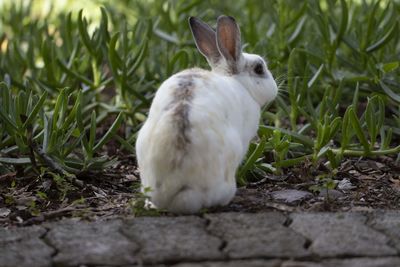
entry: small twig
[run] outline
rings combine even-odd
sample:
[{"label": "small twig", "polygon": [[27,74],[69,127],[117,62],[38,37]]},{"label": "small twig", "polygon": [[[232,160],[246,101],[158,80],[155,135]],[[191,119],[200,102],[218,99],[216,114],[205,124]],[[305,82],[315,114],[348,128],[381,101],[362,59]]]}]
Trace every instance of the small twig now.
[{"label": "small twig", "polygon": [[35,151],[50,168],[59,174],[67,176],[68,176],[72,175],[70,174],[64,170],[60,164],[55,161],[42,150],[42,148],[37,147],[39,146],[34,146],[34,149]]},{"label": "small twig", "polygon": [[42,222],[46,220],[55,218],[61,215],[70,213],[70,212],[86,210],[86,208],[76,208],[69,206],[68,207],[62,208],[57,210],[45,212],[41,213],[39,216],[30,218],[24,222],[23,221],[23,225],[30,225],[36,223]]},{"label": "small twig", "polygon": [[68,181],[79,188],[83,188],[84,187],[84,183],[80,180],[75,177],[76,176],[72,174],[65,171],[59,163],[55,161],[42,150],[43,149],[38,146],[34,145],[32,146],[34,150],[42,159],[46,164],[48,166],[57,173],[64,176]]}]

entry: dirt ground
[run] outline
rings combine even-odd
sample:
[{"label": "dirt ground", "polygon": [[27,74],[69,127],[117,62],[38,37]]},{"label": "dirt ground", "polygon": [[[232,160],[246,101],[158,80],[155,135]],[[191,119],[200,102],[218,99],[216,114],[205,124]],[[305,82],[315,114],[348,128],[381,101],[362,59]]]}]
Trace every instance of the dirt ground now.
[{"label": "dirt ground", "polygon": [[[400,167],[393,157],[381,157],[374,159],[363,159],[357,158],[344,160],[336,173],[333,177],[323,165],[314,167],[306,163],[298,167],[284,170],[284,174],[279,176],[267,175],[260,180],[251,182],[244,187],[239,188],[236,197],[228,206],[211,209],[203,212],[219,212],[226,211],[251,212],[277,210],[284,211],[344,211],[382,209],[400,209]],[[174,216],[164,212],[143,209],[144,198],[139,192],[139,175],[135,165],[135,159],[131,156],[122,156],[119,163],[112,168],[102,173],[81,174],[78,178],[84,183],[81,188],[76,187],[67,181],[56,176],[19,176],[15,171],[0,176],[0,226],[22,226],[60,219],[64,217],[80,217],[90,220],[126,215],[140,216],[145,215],[153,215]]]}]

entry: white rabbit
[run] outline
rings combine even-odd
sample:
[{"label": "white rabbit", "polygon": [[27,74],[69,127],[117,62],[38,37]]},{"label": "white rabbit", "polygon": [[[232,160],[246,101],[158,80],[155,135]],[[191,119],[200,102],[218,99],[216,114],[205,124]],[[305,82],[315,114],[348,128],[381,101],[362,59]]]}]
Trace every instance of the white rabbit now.
[{"label": "white rabbit", "polygon": [[235,172],[248,149],[249,143],[256,134],[259,122],[261,106],[273,100],[277,94],[277,86],[263,59],[258,55],[242,53],[241,49],[240,30],[234,18],[227,16],[219,16],[215,32],[209,25],[194,17],[189,18],[190,27],[198,49],[206,58],[212,69],[211,71],[195,68],[185,70],[174,75],[165,81],[158,90],[153,101],[146,121],[140,131],[136,143],[137,160],[141,176],[142,190],[156,207],[176,213],[189,214],[198,212],[202,208],[228,204],[235,195],[236,187]]}]

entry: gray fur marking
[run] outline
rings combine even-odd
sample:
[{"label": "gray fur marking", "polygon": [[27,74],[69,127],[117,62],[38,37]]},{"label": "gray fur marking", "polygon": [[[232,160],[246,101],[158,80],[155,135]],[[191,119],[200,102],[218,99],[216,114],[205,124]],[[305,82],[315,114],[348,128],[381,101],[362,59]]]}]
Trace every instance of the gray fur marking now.
[{"label": "gray fur marking", "polygon": [[171,104],[172,108],[172,117],[176,127],[177,127],[178,133],[176,137],[176,141],[175,145],[178,150],[186,152],[188,146],[191,142],[189,135],[191,129],[191,125],[189,119],[190,107],[190,103],[193,98],[194,81],[193,78],[199,76],[196,74],[184,74],[179,76],[178,75],[179,80],[178,85],[174,92],[174,96],[173,100]]}]

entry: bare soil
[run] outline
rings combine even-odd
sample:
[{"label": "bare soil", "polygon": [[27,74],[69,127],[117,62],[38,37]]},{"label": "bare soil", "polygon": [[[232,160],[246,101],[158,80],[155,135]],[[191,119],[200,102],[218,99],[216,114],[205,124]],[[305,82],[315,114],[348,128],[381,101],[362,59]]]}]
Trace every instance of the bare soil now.
[{"label": "bare soil", "polygon": [[[332,174],[323,166],[312,166],[307,162],[298,167],[285,169],[283,175],[266,175],[259,180],[249,183],[244,187],[239,188],[236,197],[228,206],[211,209],[203,212],[221,212],[225,211],[252,212],[276,210],[285,211],[344,211],[380,209],[395,210],[400,210],[400,166],[396,164],[395,159],[390,157],[381,157],[374,159],[348,159],[343,161],[336,174]],[[80,189],[65,180],[49,175],[41,176],[22,176],[13,171],[0,176],[0,226],[21,226],[41,223],[47,221],[57,220],[66,217],[79,217],[90,220],[120,216],[132,216],[151,215],[174,216],[164,212],[149,211],[143,208],[144,198],[139,192],[140,181],[138,172],[135,166],[135,160],[132,156],[120,155],[120,162],[113,167],[104,172],[83,174],[78,177],[84,184]]]}]

